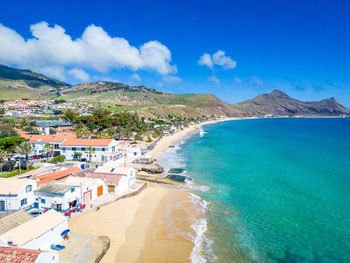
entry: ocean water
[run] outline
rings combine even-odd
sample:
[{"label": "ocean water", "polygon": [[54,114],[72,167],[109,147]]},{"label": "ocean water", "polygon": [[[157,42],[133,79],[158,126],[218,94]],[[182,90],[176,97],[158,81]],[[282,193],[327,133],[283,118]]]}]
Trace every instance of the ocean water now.
[{"label": "ocean water", "polygon": [[196,197],[200,197],[205,205],[205,218],[193,225],[197,235],[194,239],[196,249],[191,256],[192,262],[238,262],[285,263],[314,262],[321,263],[350,262],[350,119],[263,119],[259,120],[242,120],[219,123],[202,127],[204,132],[194,135],[173,149],[169,150],[166,157],[171,157],[172,162],[167,164],[173,167],[187,167],[187,173],[194,179],[186,186],[192,189]]}]

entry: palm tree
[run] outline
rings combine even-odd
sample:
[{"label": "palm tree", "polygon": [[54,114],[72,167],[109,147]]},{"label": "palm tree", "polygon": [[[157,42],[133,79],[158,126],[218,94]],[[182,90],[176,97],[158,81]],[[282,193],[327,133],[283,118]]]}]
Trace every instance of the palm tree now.
[{"label": "palm tree", "polygon": [[50,144],[45,144],[44,149],[43,148],[45,155],[46,153],[47,163],[49,160],[49,154],[51,150],[51,148]]},{"label": "palm tree", "polygon": [[[33,150],[34,149],[31,143],[25,141],[20,144],[21,145],[16,146],[15,150],[16,152],[17,153],[21,155],[25,155],[26,161],[26,170],[28,170],[28,164],[29,156]],[[19,162],[21,166],[21,161],[19,161]]]},{"label": "palm tree", "polygon": [[89,162],[91,162],[91,158],[93,153],[95,152],[95,148],[92,146],[90,146],[86,148],[86,152],[89,156]]},{"label": "palm tree", "polygon": [[5,151],[1,149],[0,150],[0,173],[2,173],[2,167],[3,165],[6,161],[6,157],[7,155]]}]

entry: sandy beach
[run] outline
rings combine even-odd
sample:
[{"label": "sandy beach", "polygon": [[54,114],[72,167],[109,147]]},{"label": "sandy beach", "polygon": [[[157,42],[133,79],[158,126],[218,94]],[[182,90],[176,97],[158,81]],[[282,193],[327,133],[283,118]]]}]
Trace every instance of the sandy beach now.
[{"label": "sandy beach", "polygon": [[129,254],[130,258],[125,261],[117,261],[120,262],[134,262],[136,261],[143,246],[152,218],[158,207],[162,199],[168,191],[167,188],[156,185],[148,185],[141,193],[135,196],[116,201],[108,205],[101,207],[99,211],[94,211],[73,219],[69,223],[70,231],[77,232],[90,233],[98,236],[103,235],[107,236],[111,239],[110,248],[100,262],[107,262],[105,263],[116,262],[117,250],[126,242],[128,230],[137,229],[136,239],[134,241],[132,246],[136,248]]},{"label": "sandy beach", "polygon": [[[101,261],[102,263],[119,262],[155,262],[159,263],[164,262],[188,262],[190,258],[194,245],[193,241],[196,235],[192,227],[193,223],[202,215],[189,192],[174,186],[167,186],[150,183],[148,183],[147,187],[138,195],[117,201],[102,207],[99,211],[94,211],[73,219],[69,223],[70,231],[77,232],[88,233],[99,236],[103,235],[109,237],[111,242],[109,249]],[[217,121],[208,121],[188,127],[171,135],[163,137],[150,152],[151,157],[158,159],[162,153],[178,140],[193,133],[199,132],[198,126],[219,122]],[[221,121],[232,120],[230,119],[222,119]]]}]

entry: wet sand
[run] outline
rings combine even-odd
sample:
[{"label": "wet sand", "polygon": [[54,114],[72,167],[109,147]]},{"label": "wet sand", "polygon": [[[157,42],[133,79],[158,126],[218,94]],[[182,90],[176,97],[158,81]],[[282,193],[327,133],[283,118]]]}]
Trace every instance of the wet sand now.
[{"label": "wet sand", "polygon": [[117,262],[138,262],[142,263],[183,262],[188,262],[193,248],[193,239],[195,234],[191,226],[193,222],[192,218],[196,215],[194,205],[190,200],[190,196],[188,192],[181,191],[177,188],[170,188],[165,196],[162,200],[156,212],[153,217],[144,240],[142,248],[136,261],[131,261],[129,257],[124,257],[134,248],[135,240],[139,238],[137,235],[137,229],[132,229],[133,224],[127,234],[127,241],[120,249],[117,256]]}]

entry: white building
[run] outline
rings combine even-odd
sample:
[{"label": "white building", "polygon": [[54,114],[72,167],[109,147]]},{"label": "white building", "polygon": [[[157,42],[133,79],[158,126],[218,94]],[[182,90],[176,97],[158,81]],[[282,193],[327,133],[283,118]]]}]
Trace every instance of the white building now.
[{"label": "white building", "polygon": [[78,206],[81,202],[81,187],[79,186],[69,185],[61,183],[55,182],[50,182],[52,183],[44,184],[40,185],[35,192],[36,199],[34,207],[41,209],[55,209],[56,211],[63,212],[70,209],[72,207]]},{"label": "white building", "polygon": [[64,183],[69,185],[80,186],[81,186],[82,196],[82,203],[86,204],[107,192],[107,187],[106,183],[102,180],[97,178],[91,178],[74,176],[70,176],[65,179]]},{"label": "white building", "polygon": [[118,194],[122,194],[126,192],[129,189],[128,184],[127,177],[125,176],[107,173],[99,173],[91,172],[86,175],[87,178],[91,178],[100,179],[104,181],[106,183],[107,187],[108,193]]},{"label": "white building", "polygon": [[128,187],[132,187],[135,183],[136,178],[136,172],[134,168],[120,166],[116,166],[109,164],[111,163],[107,163],[102,166],[100,166],[93,172],[98,173],[104,173],[109,174],[122,176],[126,177],[128,183]]},{"label": "white building", "polygon": [[62,240],[61,234],[63,231],[68,229],[68,218],[59,213],[54,210],[50,210],[21,224],[14,227],[6,232],[0,234],[0,245],[5,246],[9,244],[9,242],[17,246],[30,249],[34,249],[49,250],[52,244],[56,244],[61,242]]},{"label": "white building", "polygon": [[34,190],[36,189],[37,185],[36,181],[28,179],[6,178],[0,178],[0,213],[3,214],[10,213],[17,210],[26,208],[33,204],[35,199],[34,194]]},{"label": "white building", "polygon": [[68,139],[71,138],[76,138],[76,137],[75,133],[71,132],[60,132],[56,134],[52,135],[50,135],[28,134],[27,132],[23,131],[16,130],[19,134],[20,136],[30,140],[30,142],[32,145],[34,149],[32,153],[33,155],[37,155],[46,154],[46,150],[44,146],[49,145],[50,149],[50,153],[54,156],[59,155],[61,154],[60,149],[60,145],[63,141]]},{"label": "white building", "polygon": [[123,157],[123,153],[118,149],[119,142],[113,139],[68,139],[60,144],[61,154],[65,156],[66,160],[71,160],[75,158],[75,153],[78,152],[82,153],[81,158],[85,158],[90,161],[90,152],[88,148],[90,146],[94,149],[91,152],[91,161],[95,162],[99,162],[116,161]]}]

